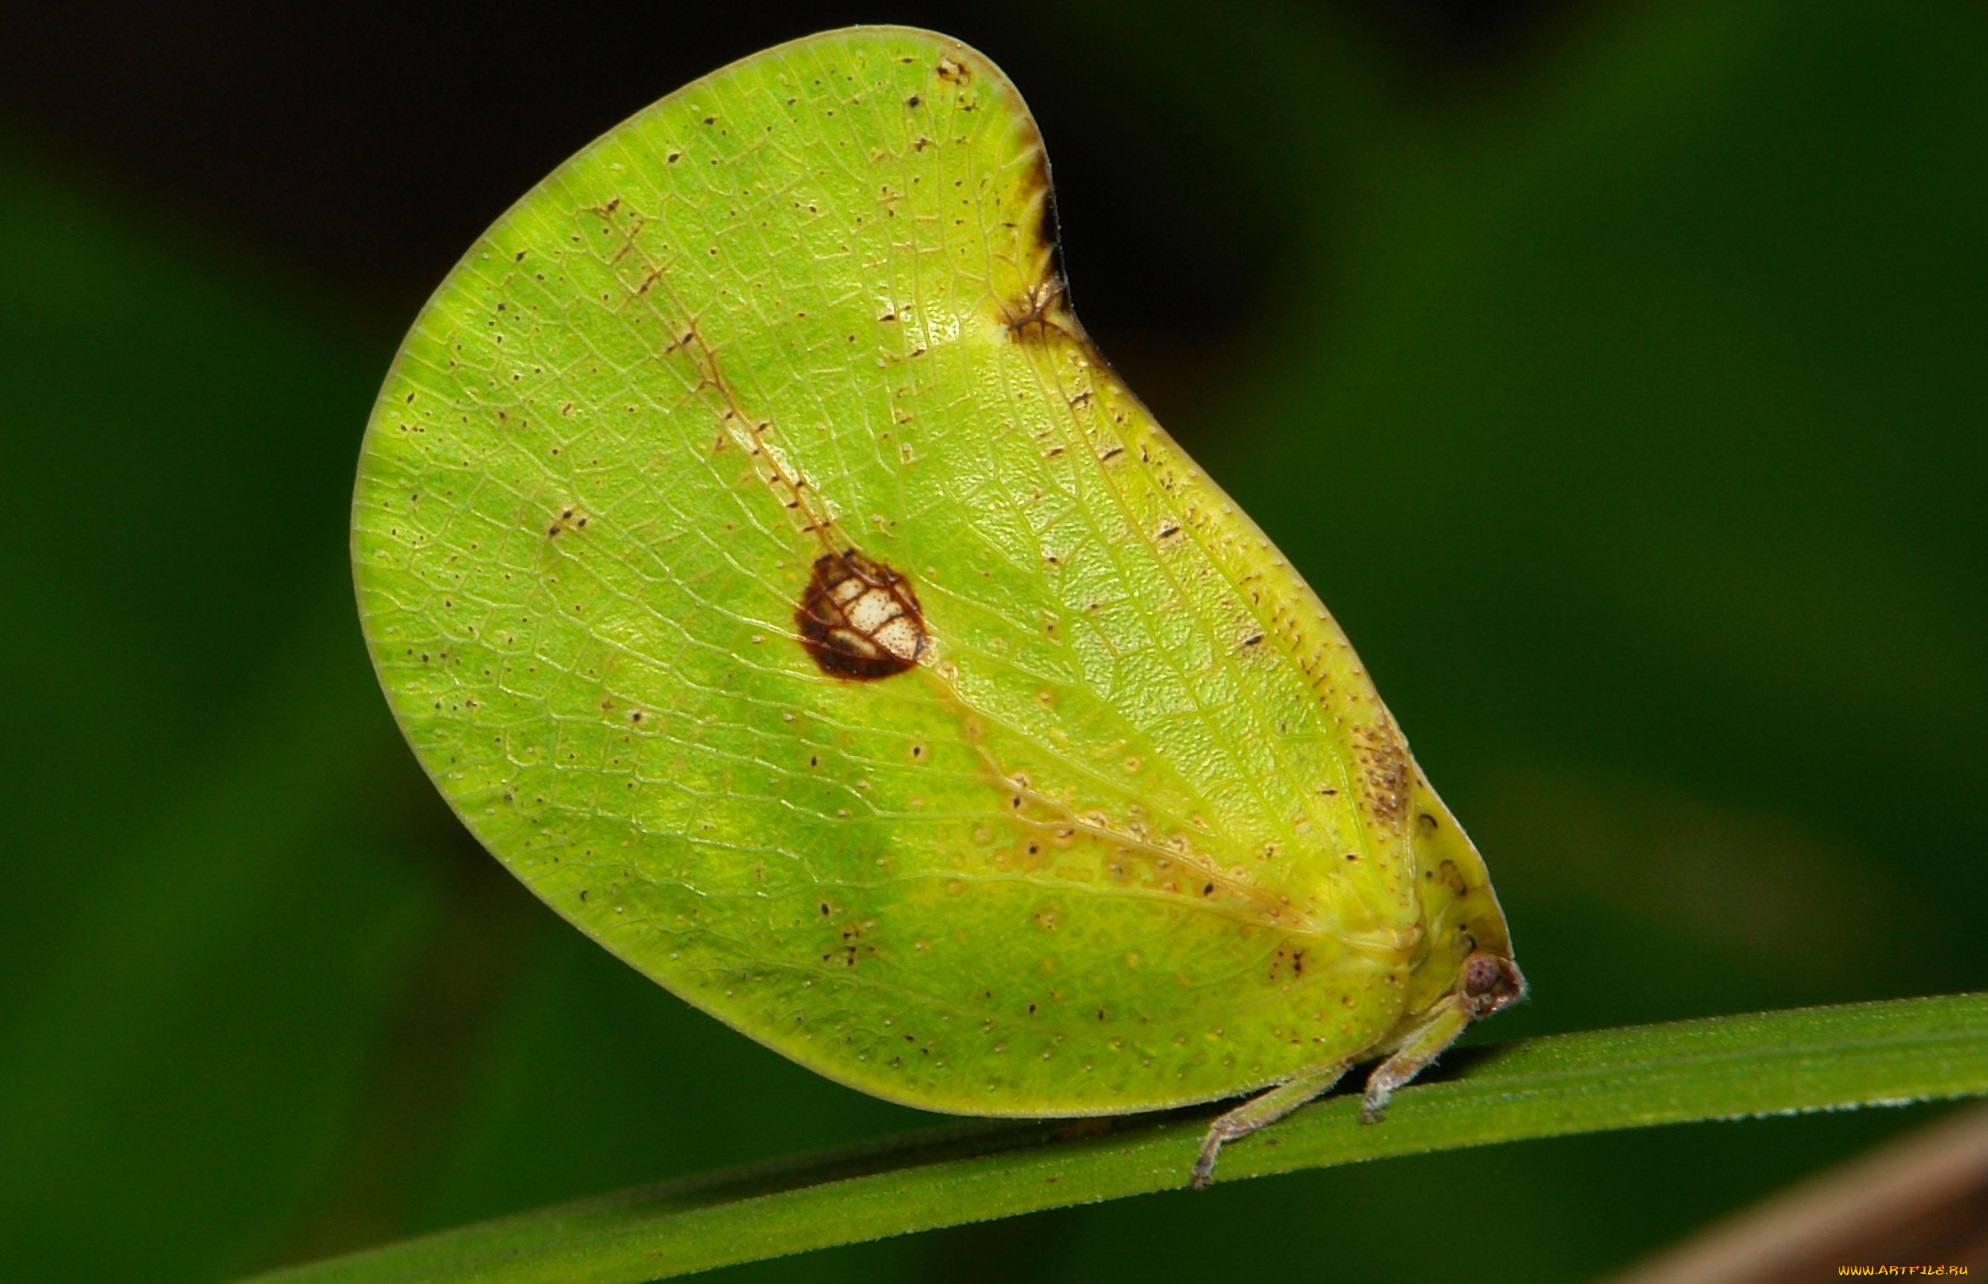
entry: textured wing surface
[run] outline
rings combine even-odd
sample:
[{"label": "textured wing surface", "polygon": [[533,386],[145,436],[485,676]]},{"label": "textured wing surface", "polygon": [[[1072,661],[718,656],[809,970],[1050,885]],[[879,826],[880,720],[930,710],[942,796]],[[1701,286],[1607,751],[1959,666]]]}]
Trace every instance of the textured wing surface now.
[{"label": "textured wing surface", "polygon": [[964,1112],[1037,1114],[1124,1110],[1224,1095],[1368,1045],[1394,1021],[1417,918],[1404,818],[1414,768],[1344,638],[1267,541],[1165,436],[1084,339],[1056,275],[1047,165],[1035,126],[1009,82],[972,50],[925,32],[864,28],[786,45],[697,82],[618,127],[525,196],[466,256],[419,319],[385,387],[363,450],[353,550],[365,626],[384,685],[419,756],[472,830],[548,903],[633,965],[749,1034],[838,1079],[911,1104]]}]

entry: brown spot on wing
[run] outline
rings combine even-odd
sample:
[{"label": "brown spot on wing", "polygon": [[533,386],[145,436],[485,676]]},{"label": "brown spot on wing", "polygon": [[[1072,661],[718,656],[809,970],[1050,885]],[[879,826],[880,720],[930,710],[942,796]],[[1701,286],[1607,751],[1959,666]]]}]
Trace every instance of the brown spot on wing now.
[{"label": "brown spot on wing", "polygon": [[1370,817],[1386,831],[1399,833],[1405,826],[1413,780],[1413,768],[1404,742],[1390,720],[1383,717],[1371,726],[1352,728],[1352,735],[1363,778],[1365,807]]},{"label": "brown spot on wing", "polygon": [[1090,347],[1069,304],[1069,289],[1062,262],[1059,224],[1047,154],[1038,144],[1032,162],[1015,195],[1017,203],[1034,206],[1034,224],[1025,232],[1024,250],[1034,273],[1021,297],[1005,302],[1001,310],[1009,336],[1018,342],[1045,341],[1053,337],[1067,337]]},{"label": "brown spot on wing", "polygon": [[824,674],[857,681],[880,679],[910,670],[924,653],[929,640],[919,603],[910,583],[894,569],[852,548],[822,555],[813,562],[812,575],[794,615],[802,645]]},{"label": "brown spot on wing", "polygon": [[1041,340],[1052,332],[1070,337],[1074,330],[1074,319],[1067,306],[1065,286],[1061,278],[1052,274],[1032,284],[1022,298],[1004,309],[1003,319],[1009,335],[1017,341]]},{"label": "brown spot on wing", "polygon": [[1031,171],[1031,183],[1040,194],[1034,238],[1037,250],[1047,251],[1047,276],[1057,282],[1067,307],[1068,288],[1060,242],[1060,223],[1055,200],[1054,188],[1046,150],[1038,145]]}]

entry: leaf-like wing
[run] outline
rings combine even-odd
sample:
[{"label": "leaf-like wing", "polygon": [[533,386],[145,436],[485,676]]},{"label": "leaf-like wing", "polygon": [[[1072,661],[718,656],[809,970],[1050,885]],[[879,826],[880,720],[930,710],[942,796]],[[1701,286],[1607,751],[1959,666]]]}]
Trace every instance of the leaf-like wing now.
[{"label": "leaf-like wing", "polygon": [[1335,624],[1265,538],[1162,432],[1082,335],[1056,267],[1048,165],[1035,124],[1008,80],[974,51],[931,33],[872,27],[792,43],[698,81],[616,128],[529,193],[474,246],[419,319],[387,383],[367,437],[355,507],[354,554],[365,626],[384,683],[416,751],[468,825],[538,895],[633,965],[749,1034],[838,1079],[919,1106],[996,1115],[1107,1112],[1222,1096],[1367,1047],[1393,1024],[1418,930],[1410,819],[1417,779],[1400,737]]}]

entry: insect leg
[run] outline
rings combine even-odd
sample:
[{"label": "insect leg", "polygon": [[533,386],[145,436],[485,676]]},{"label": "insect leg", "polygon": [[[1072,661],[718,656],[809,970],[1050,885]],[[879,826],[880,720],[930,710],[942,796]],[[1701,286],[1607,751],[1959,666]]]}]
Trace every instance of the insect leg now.
[{"label": "insect leg", "polygon": [[1371,1072],[1367,1082],[1361,1114],[1362,1121],[1368,1123],[1379,1121],[1394,1090],[1406,1084],[1431,1063],[1457,1039],[1473,1017],[1465,995],[1451,995],[1439,1003],[1405,1036],[1392,1054]]},{"label": "insect leg", "polygon": [[1243,1137],[1279,1120],[1330,1089],[1346,1071],[1351,1062],[1338,1062],[1308,1070],[1216,1118],[1211,1125],[1193,1169],[1191,1185],[1197,1189],[1209,1186],[1219,1150],[1225,1142]]}]

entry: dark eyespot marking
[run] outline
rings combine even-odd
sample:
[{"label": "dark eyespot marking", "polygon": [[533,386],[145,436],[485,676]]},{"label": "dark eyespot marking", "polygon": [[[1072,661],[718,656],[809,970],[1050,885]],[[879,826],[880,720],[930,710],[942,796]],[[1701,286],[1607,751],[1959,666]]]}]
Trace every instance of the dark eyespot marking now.
[{"label": "dark eyespot marking", "polygon": [[905,672],[918,662],[929,641],[918,600],[909,582],[892,568],[852,548],[822,556],[813,563],[812,576],[794,616],[803,647],[823,672],[838,678],[874,680]]}]

